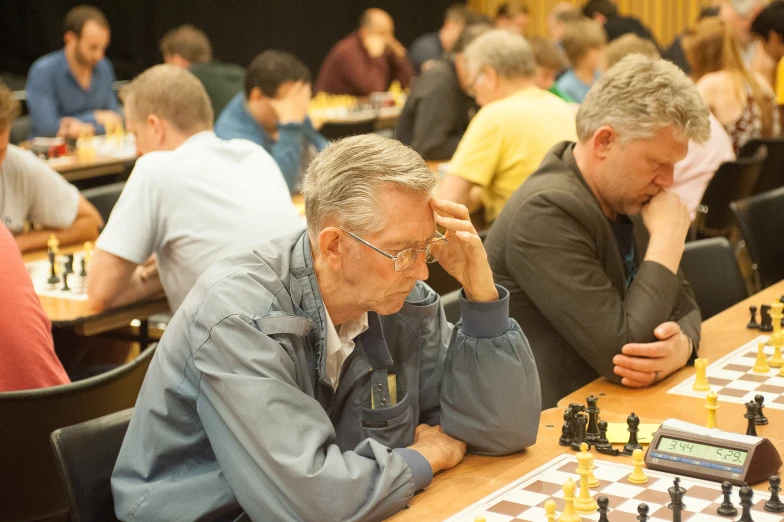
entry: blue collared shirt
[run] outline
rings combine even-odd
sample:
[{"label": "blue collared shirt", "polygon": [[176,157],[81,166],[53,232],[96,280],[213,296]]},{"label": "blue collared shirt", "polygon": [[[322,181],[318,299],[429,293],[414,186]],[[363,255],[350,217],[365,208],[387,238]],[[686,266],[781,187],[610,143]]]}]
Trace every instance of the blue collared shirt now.
[{"label": "blue collared shirt", "polygon": [[84,122],[94,124],[97,133],[105,132],[104,128],[96,122],[94,115],[95,110],[110,110],[119,113],[119,105],[112,88],[115,77],[113,67],[107,58],[102,59],[93,70],[89,89],[83,89],[70,69],[63,49],[48,54],[35,61],[29,70],[26,88],[26,100],[31,119],[31,137],[42,136],[55,136],[59,130],[61,117],[73,117]]},{"label": "blue collared shirt", "polygon": [[278,165],[288,185],[291,192],[295,191],[299,180],[302,164],[303,144],[304,140],[313,145],[318,152],[328,145],[328,140],[314,129],[309,118],[305,119],[303,123],[291,123],[283,125],[278,124],[278,141],[273,140],[264,129],[247,110],[243,93],[238,93],[229,103],[221,113],[216,122],[214,131],[217,136],[223,139],[229,139],[240,138],[249,140],[263,147],[274,159]]}]

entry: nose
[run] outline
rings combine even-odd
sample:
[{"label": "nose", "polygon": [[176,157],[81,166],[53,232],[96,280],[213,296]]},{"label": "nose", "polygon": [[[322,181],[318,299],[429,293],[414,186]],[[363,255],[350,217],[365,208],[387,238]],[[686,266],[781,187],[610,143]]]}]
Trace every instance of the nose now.
[{"label": "nose", "polygon": [[670,188],[674,183],[674,166],[671,165],[666,167],[662,173],[657,177],[656,184],[663,188]]},{"label": "nose", "polygon": [[429,276],[429,272],[425,258],[425,252],[419,251],[413,265],[408,269],[408,276],[417,280],[426,280]]}]

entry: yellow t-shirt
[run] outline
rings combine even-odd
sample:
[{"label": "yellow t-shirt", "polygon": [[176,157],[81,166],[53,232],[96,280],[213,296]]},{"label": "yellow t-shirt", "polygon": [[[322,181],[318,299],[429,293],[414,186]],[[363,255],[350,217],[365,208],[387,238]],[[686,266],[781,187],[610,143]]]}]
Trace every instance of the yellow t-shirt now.
[{"label": "yellow t-shirt", "polygon": [[471,121],[450,163],[449,173],[483,187],[482,199],[487,222],[493,222],[510,196],[538,167],[545,155],[555,144],[565,140],[576,141],[576,134],[574,113],[565,101],[550,93],[536,87],[529,87],[503,99],[491,103],[480,109]]}]

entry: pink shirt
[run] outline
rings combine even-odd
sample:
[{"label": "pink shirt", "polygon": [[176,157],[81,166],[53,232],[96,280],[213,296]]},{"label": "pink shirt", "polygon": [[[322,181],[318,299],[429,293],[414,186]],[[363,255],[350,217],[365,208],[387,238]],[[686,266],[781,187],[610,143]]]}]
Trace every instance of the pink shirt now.
[{"label": "pink shirt", "polygon": [[5,226],[0,226],[0,392],[40,388],[69,383],[70,381],[54,350],[50,321],[43,310],[16,244],[11,234]]},{"label": "pink shirt", "polygon": [[688,209],[692,220],[694,219],[703,195],[710,181],[718,168],[723,162],[736,160],[732,141],[721,123],[711,113],[710,118],[710,129],[711,135],[708,141],[700,145],[690,140],[687,156],[675,165],[674,172],[674,184],[669,190],[677,194]]}]

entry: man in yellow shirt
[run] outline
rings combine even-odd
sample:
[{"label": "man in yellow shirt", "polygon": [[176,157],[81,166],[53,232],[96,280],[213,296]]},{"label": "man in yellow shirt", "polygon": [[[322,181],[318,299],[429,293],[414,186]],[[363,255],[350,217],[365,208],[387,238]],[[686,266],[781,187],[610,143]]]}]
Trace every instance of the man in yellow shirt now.
[{"label": "man in yellow shirt", "polygon": [[566,102],[554,95],[535,86],[534,75],[536,66],[530,44],[522,37],[505,31],[497,30],[484,34],[467,47],[464,54],[465,64],[471,78],[467,90],[482,108],[472,120],[451,161],[449,173],[443,181],[437,197],[464,204],[472,213],[484,207],[485,223],[492,223],[510,196],[538,166],[550,148],[562,141],[576,139],[574,114]]}]

